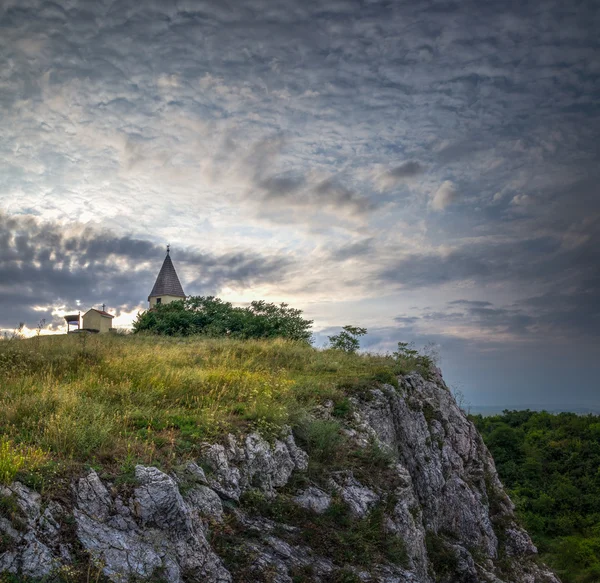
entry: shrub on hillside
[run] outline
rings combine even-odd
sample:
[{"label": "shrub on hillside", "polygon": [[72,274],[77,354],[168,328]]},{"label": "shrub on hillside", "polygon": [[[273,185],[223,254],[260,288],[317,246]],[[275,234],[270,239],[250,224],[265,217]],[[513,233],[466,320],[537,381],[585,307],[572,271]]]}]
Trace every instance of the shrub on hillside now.
[{"label": "shrub on hillside", "polygon": [[276,304],[255,300],[245,307],[234,307],[231,303],[212,296],[195,296],[183,300],[157,306],[150,310],[139,314],[133,326],[135,333],[146,332],[164,335],[178,335],[185,336],[201,334],[213,337],[228,336],[242,339],[279,337],[299,341],[310,342],[312,321],[303,318],[301,310],[289,307],[286,303]]},{"label": "shrub on hillside", "polygon": [[360,327],[347,325],[344,326],[339,334],[330,336],[328,338],[331,348],[337,350],[341,350],[345,352],[354,353],[360,348],[360,344],[359,337],[367,334],[367,329]]}]

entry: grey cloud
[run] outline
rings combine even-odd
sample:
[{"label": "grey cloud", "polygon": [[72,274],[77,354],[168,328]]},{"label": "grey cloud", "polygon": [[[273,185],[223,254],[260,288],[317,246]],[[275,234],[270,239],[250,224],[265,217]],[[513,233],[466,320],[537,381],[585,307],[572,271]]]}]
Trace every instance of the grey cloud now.
[{"label": "grey cloud", "polygon": [[581,286],[559,292],[530,297],[523,302],[523,308],[529,312],[543,326],[543,330],[546,335],[559,341],[576,339],[579,343],[588,342],[600,346],[600,307],[598,291],[600,285],[597,280],[594,285],[588,288]]},{"label": "grey cloud", "polygon": [[[435,332],[424,332],[416,328],[396,327],[369,328],[369,334],[363,338],[362,347],[369,351],[392,352],[398,341],[413,342],[419,350],[432,341],[439,349],[445,381],[452,390],[460,390],[466,400],[466,405],[494,405],[502,407],[523,407],[533,403],[545,405],[554,404],[570,407],[574,405],[585,403],[598,407],[597,378],[600,373],[597,356],[598,345],[570,343],[552,344],[535,339],[527,344],[491,340],[486,342]],[[575,368],[570,368],[567,363],[572,363]]]},{"label": "grey cloud", "polygon": [[[127,237],[119,237],[110,232],[72,226],[68,227],[24,217],[8,217],[0,212],[0,328],[10,327],[20,320],[30,324],[39,317],[50,317],[50,310],[39,312],[33,311],[36,306],[59,306],[65,304],[74,309],[76,299],[86,308],[106,302],[110,306],[121,309],[131,309],[144,303],[164,257],[164,247],[148,241]],[[203,253],[190,249],[176,250],[172,253],[185,289],[188,294],[213,294],[224,286],[249,286],[254,284],[279,281],[290,267],[290,260],[284,257],[272,257],[250,252]]]},{"label": "grey cloud", "polygon": [[416,161],[409,161],[391,169],[388,173],[388,177],[396,179],[400,179],[417,176],[425,171],[423,165]]},{"label": "grey cloud", "polygon": [[543,235],[513,240],[481,240],[476,243],[467,243],[448,251],[404,254],[399,254],[399,258],[388,258],[380,269],[378,277],[383,281],[393,282],[410,289],[473,279],[482,284],[493,282],[539,282],[548,285],[561,280],[565,269],[571,268],[573,276],[572,286],[582,282],[590,270],[595,270],[594,262],[598,256],[594,237],[589,239],[578,248],[571,250],[561,248],[561,237]]},{"label": "grey cloud", "polygon": [[330,253],[331,260],[340,262],[359,257],[362,257],[371,253],[374,249],[374,238],[368,238],[339,247]]},{"label": "grey cloud", "polygon": [[[0,49],[14,60],[15,68],[3,89],[11,104],[27,95],[34,106],[42,101],[41,77],[50,70],[50,87],[69,86],[68,101],[80,118],[73,123],[96,123],[100,106],[106,124],[127,132],[151,134],[168,131],[165,125],[154,126],[153,119],[174,110],[194,119],[236,120],[238,141],[247,144],[270,134],[286,134],[291,145],[283,172],[292,167],[306,179],[314,163],[334,174],[341,165],[349,167],[348,180],[329,193],[333,202],[354,215],[367,213],[374,205],[366,184],[360,184],[351,170],[370,167],[374,160],[391,169],[386,179],[399,180],[418,175],[425,163],[440,184],[438,162],[453,165],[464,176],[478,175],[493,156],[502,156],[501,168],[493,172],[495,180],[519,171],[525,162],[536,175],[553,165],[566,171],[570,160],[559,152],[565,143],[581,152],[594,150],[594,132],[581,130],[597,122],[597,107],[569,111],[583,99],[573,87],[573,77],[586,81],[585,95],[593,96],[599,87],[598,75],[589,66],[596,48],[593,28],[594,2],[582,2],[575,11],[562,10],[558,4],[547,4],[543,22],[529,6],[466,2],[458,4],[420,3],[344,3],[241,1],[226,6],[222,2],[138,3],[91,2],[3,4],[4,36]],[[38,133],[43,156],[70,149],[53,138],[71,121],[58,115],[50,120],[54,132],[43,134],[35,122],[15,134]],[[88,155],[79,161],[67,150],[63,161],[65,173],[76,163],[102,173],[109,159]],[[275,180],[270,155],[248,161],[256,167],[258,186]],[[34,59],[21,56],[15,40],[35,37],[42,47]],[[423,162],[408,161],[396,167],[399,150],[417,152]],[[530,136],[525,152],[514,153],[514,139],[524,133]],[[157,93],[157,78],[178,79],[169,85],[169,97]],[[49,35],[47,23],[60,22],[62,35]],[[216,81],[198,89],[199,81],[209,73]],[[311,206],[311,196],[297,197],[299,206]],[[561,138],[551,138],[549,127],[561,129]],[[278,146],[277,140],[264,146],[271,155]],[[560,144],[555,153],[543,147],[552,143]],[[530,115],[530,111],[543,111],[545,116]],[[265,212],[263,197],[255,197]]]},{"label": "grey cloud", "polygon": [[454,184],[450,181],[446,180],[440,186],[431,197],[430,204],[431,208],[437,211],[442,211],[458,200],[459,196]]},{"label": "grey cloud", "polygon": [[493,263],[498,261],[483,254],[478,254],[466,249],[459,249],[447,254],[410,254],[389,262],[379,273],[379,279],[383,282],[392,282],[407,288],[417,288],[443,284],[448,282],[465,280],[471,278],[486,279],[494,274]]},{"label": "grey cloud", "polygon": [[417,161],[412,160],[403,163],[384,172],[379,174],[376,178],[376,183],[381,190],[392,188],[402,182],[420,175],[425,171],[425,167]]},{"label": "grey cloud", "polygon": [[[144,260],[153,253],[159,263],[164,251],[145,240],[147,232],[184,232],[187,241],[203,241],[202,223],[211,224],[214,236],[248,252],[215,254],[176,250],[193,288],[216,289],[225,282],[277,281],[286,273],[287,257],[264,257],[265,239],[277,240],[284,224],[290,252],[314,248],[330,250],[329,262],[347,260],[343,282],[355,282],[351,269],[374,275],[368,289],[400,300],[405,290],[433,309],[419,312],[420,321],[398,320],[406,337],[422,323],[509,330],[518,338],[563,338],[584,352],[597,338],[595,298],[600,296],[598,216],[600,105],[600,72],[597,67],[597,2],[586,0],[571,6],[553,0],[543,4],[464,1],[388,2],[261,0],[218,1],[6,0],[0,3],[0,53],[6,66],[0,70],[0,196],[5,209],[73,220],[90,216],[130,238],[94,230],[67,236],[56,229],[44,235],[27,226],[20,238],[1,240],[2,290],[16,310],[1,319],[30,319],[29,306],[82,294],[82,301],[99,302],[114,293],[115,303],[144,300],[156,270]],[[464,283],[484,295],[488,285],[507,300],[504,305],[453,304],[441,311],[437,287],[444,285],[444,300],[460,299]],[[426,212],[432,196],[446,179],[460,187],[461,205],[449,206],[457,192],[441,191],[438,208],[456,212]],[[316,273],[305,286],[317,295],[328,283]],[[339,227],[354,229],[350,244],[339,246]],[[17,249],[29,262],[19,268],[11,254]],[[477,348],[465,339],[457,359]],[[136,284],[126,270],[136,269]]]},{"label": "grey cloud", "polygon": [[529,328],[535,324],[535,318],[530,314],[528,314],[517,308],[494,308],[490,302],[481,302],[460,300],[449,303],[454,306],[458,305],[464,307],[466,312],[464,315],[458,316],[454,313],[451,317],[458,321],[462,320],[467,322],[469,325],[499,332],[506,332],[519,336],[527,335],[530,331]]},{"label": "grey cloud", "polygon": [[[364,217],[377,208],[383,201],[361,195],[346,186],[336,176],[320,180],[310,176],[270,176],[256,183],[257,190],[252,189],[247,195],[247,199],[256,202],[260,202],[260,211],[261,215],[279,220],[283,211],[286,221],[293,222],[314,222],[314,215],[323,212],[331,216],[344,216],[350,218],[359,218]],[[302,214],[293,214],[295,209],[308,211]],[[256,198],[257,192],[262,193],[262,197]]]},{"label": "grey cloud", "polygon": [[258,186],[266,191],[266,198],[269,199],[285,198],[298,192],[306,183],[304,177],[282,176],[271,176],[259,182]]},{"label": "grey cloud", "polygon": [[301,214],[286,214],[286,219],[295,222],[312,221],[314,213],[325,211],[330,213],[335,212],[352,217],[361,217],[367,215],[384,201],[373,196],[361,195],[344,183],[345,176],[335,174],[325,177],[320,173],[310,173],[293,172],[275,173],[287,142],[280,134],[260,141],[252,147],[251,152],[245,157],[243,166],[252,176],[253,186],[247,193],[247,200],[260,203],[262,215],[280,217],[281,211],[298,208],[309,212]]},{"label": "grey cloud", "polygon": [[464,306],[468,308],[484,308],[492,306],[491,302],[487,301],[480,301],[460,299],[461,300],[455,300],[448,302],[449,305],[453,305]]},{"label": "grey cloud", "polygon": [[421,319],[415,316],[398,316],[394,318],[394,321],[400,324],[403,328],[406,327],[411,327]]}]

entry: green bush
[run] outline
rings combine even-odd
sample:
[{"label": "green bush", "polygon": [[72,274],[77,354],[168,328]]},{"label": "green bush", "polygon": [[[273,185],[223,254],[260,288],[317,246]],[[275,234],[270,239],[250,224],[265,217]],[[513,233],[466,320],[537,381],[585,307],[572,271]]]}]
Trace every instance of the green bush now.
[{"label": "green bush", "polygon": [[308,454],[312,462],[319,463],[323,463],[330,462],[337,457],[340,448],[344,441],[344,438],[341,432],[341,426],[338,421],[332,420],[310,419],[300,424],[295,431],[299,444],[301,444]]},{"label": "green bush", "polygon": [[0,484],[10,484],[21,469],[26,468],[33,470],[40,466],[46,460],[46,456],[41,449],[15,444],[4,436],[0,437]]},{"label": "green bush", "polygon": [[231,303],[212,296],[197,296],[166,304],[160,304],[149,310],[138,315],[133,327],[135,333],[144,332],[172,336],[187,336],[201,334],[213,337],[226,336],[243,339],[258,338],[283,338],[310,343],[312,321],[303,318],[301,310],[292,308],[284,303],[278,305],[262,301],[252,301],[248,307],[234,307]]},{"label": "green bush", "polygon": [[339,334],[330,336],[328,338],[331,348],[335,350],[339,350],[350,353],[356,352],[360,347],[359,337],[365,335],[368,329],[349,325],[345,325]]}]

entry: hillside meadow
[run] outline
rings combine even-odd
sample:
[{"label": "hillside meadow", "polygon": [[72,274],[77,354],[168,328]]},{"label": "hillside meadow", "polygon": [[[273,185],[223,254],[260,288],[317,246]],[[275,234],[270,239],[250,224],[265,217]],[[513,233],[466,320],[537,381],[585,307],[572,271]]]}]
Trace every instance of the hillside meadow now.
[{"label": "hillside meadow", "polygon": [[278,434],[283,425],[292,425],[310,449],[325,447],[321,442],[335,439],[336,428],[309,421],[309,412],[325,400],[333,401],[335,413],[344,416],[350,409],[347,395],[378,382],[395,382],[396,374],[425,367],[419,356],[357,354],[312,348],[307,342],[194,337],[182,338],[136,335],[96,335],[78,334],[0,341],[0,482],[7,483],[17,478],[40,491],[64,488],[71,477],[90,465],[115,479],[128,479],[136,463],[152,464],[167,469],[195,456],[202,442],[218,440],[228,432],[256,430],[267,436]]}]

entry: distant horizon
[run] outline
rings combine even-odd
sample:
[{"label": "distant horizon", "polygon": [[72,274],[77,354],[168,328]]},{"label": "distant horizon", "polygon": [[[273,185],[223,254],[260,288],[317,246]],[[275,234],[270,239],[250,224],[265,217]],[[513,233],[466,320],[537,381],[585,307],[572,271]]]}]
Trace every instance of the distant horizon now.
[{"label": "distant horizon", "polygon": [[501,414],[503,410],[516,411],[529,411],[540,412],[545,411],[549,413],[559,413],[563,412],[568,413],[600,415],[600,403],[596,406],[591,406],[576,404],[562,404],[555,405],[533,404],[511,404],[507,405],[465,405],[464,408],[471,414],[483,414],[490,415]]}]

